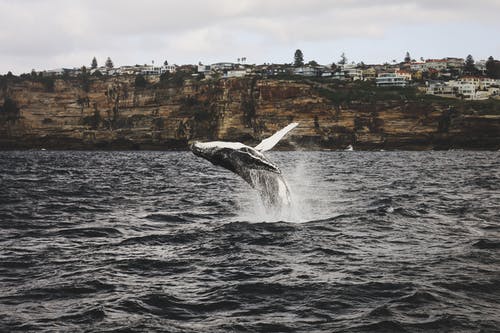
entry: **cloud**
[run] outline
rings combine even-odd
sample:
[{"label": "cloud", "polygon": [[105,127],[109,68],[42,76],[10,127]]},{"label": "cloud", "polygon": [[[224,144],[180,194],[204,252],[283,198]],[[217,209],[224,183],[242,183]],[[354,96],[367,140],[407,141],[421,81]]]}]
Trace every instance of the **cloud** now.
[{"label": "cloud", "polygon": [[[161,62],[165,56],[176,62],[195,62],[200,59],[232,59],[243,55],[253,55],[254,62],[284,59],[283,49],[293,53],[294,48],[306,45],[311,48],[310,53],[315,54],[331,45],[349,44],[353,41],[373,46],[373,41],[391,38],[392,44],[405,46],[400,35],[394,33],[413,27],[421,27],[424,32],[428,26],[457,26],[456,34],[447,37],[451,43],[457,43],[464,32],[473,25],[484,37],[485,49],[494,50],[487,43],[492,34],[499,31],[500,25],[496,16],[500,10],[500,1],[490,0],[477,0],[473,2],[464,0],[421,0],[417,1],[387,0],[291,0],[284,2],[280,0],[194,0],[172,1],[150,0],[135,1],[101,0],[43,0],[0,0],[0,73],[8,70],[29,71],[33,66],[40,69],[62,66],[61,58],[66,66],[78,66],[89,63],[92,56],[97,56],[102,63],[108,55],[118,64],[150,62],[153,58]],[[433,38],[417,34],[408,38]]]}]

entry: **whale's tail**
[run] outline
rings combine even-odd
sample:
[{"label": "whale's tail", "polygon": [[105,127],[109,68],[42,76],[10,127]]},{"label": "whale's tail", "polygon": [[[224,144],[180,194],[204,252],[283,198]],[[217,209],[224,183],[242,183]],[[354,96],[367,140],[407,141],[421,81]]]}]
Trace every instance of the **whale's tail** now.
[{"label": "whale's tail", "polygon": [[273,148],[284,136],[298,125],[299,124],[295,122],[290,124],[284,128],[278,131],[270,137],[265,139],[261,142],[255,147],[255,150],[262,152],[267,151]]}]

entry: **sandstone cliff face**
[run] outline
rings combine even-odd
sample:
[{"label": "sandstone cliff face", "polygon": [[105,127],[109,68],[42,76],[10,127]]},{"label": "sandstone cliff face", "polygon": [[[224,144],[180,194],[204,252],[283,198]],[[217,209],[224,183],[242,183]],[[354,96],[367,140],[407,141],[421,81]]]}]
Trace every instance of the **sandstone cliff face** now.
[{"label": "sandstone cliff face", "polygon": [[[25,80],[8,83],[0,92],[0,149],[33,148],[89,149],[185,149],[191,140],[233,140],[254,144],[293,121],[301,123],[280,146],[284,148],[313,149],[317,148],[338,149],[351,144],[358,149],[384,149],[479,148],[500,149],[500,116],[499,103],[493,103],[486,108],[481,104],[397,98],[381,100],[335,102],[323,93],[316,82],[249,78],[201,82],[189,80],[180,85],[152,85],[145,88],[135,88],[133,77],[93,78],[85,85],[78,80],[56,80],[51,90],[39,82]],[[332,95],[336,89],[327,88]]]}]

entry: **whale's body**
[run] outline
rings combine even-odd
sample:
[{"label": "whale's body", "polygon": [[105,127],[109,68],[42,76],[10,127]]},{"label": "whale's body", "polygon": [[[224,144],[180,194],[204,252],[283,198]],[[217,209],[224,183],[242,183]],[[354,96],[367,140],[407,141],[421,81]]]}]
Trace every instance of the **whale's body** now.
[{"label": "whale's body", "polygon": [[272,136],[262,141],[259,145],[254,148],[238,142],[233,142],[215,141],[202,143],[198,141],[191,145],[191,149],[195,155],[202,157],[214,164],[225,168],[235,173],[241,177],[258,192],[265,206],[269,208],[282,208],[290,205],[290,192],[287,184],[283,177],[280,169],[266,157],[261,152],[269,150],[287,133],[298,125],[298,123],[292,123],[276,133]]}]

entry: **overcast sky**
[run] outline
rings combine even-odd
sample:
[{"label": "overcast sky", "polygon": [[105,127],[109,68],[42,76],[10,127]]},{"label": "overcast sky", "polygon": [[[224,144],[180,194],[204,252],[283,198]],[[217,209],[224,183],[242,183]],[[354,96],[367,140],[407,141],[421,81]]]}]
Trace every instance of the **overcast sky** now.
[{"label": "overcast sky", "polygon": [[491,56],[500,59],[500,0],[242,0],[143,0],[139,1],[117,0],[0,0],[0,73],[11,71],[18,73],[55,68],[89,66],[94,55],[101,66],[109,55],[116,65],[162,63],[167,59],[170,64],[207,63],[226,61],[236,62],[237,58],[246,57],[247,63],[292,62],[294,50],[302,49],[306,61],[313,60],[325,64],[338,61],[343,51],[350,62],[378,63],[395,60],[401,61],[408,50],[413,58],[464,57],[471,53],[477,61]]}]

